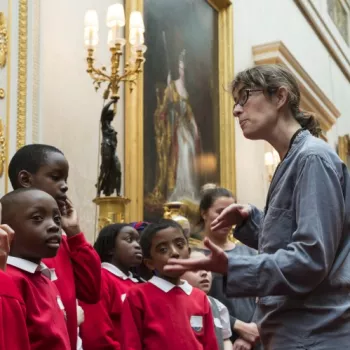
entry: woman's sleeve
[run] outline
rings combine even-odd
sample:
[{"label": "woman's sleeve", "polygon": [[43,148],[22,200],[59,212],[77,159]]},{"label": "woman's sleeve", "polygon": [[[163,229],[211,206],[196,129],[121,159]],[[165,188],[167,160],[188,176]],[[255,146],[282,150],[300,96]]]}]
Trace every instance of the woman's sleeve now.
[{"label": "woman's sleeve", "polygon": [[[296,228],[288,239],[290,243],[272,254],[263,254],[256,256],[229,256],[226,290],[227,295],[234,296],[301,295],[313,291],[328,275],[333,265],[342,235],[345,212],[345,204],[340,177],[329,163],[318,155],[309,155],[302,160],[292,199],[295,204],[295,212]],[[279,230],[278,221],[280,216],[272,227],[276,231],[276,235],[283,234],[283,230]]]},{"label": "woman's sleeve", "polygon": [[250,205],[250,217],[243,224],[236,227],[234,231],[234,237],[246,245],[254,249],[258,250],[259,235],[261,223],[263,219],[263,212],[254,206]]}]

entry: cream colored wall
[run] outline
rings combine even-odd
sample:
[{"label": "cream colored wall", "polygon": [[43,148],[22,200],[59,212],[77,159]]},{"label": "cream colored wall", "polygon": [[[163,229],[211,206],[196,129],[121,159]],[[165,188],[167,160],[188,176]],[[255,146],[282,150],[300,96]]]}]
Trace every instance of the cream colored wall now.
[{"label": "cream colored wall", "polygon": [[[107,7],[116,0],[59,0],[46,0],[41,2],[40,23],[41,46],[40,69],[40,100],[42,127],[42,142],[56,146],[64,152],[70,164],[70,172],[68,181],[69,193],[79,212],[82,227],[90,241],[94,240],[96,208],[92,201],[96,195],[95,185],[98,174],[99,126],[99,119],[103,101],[101,92],[95,92],[91,79],[86,72],[86,53],[83,43],[84,15],[87,9],[94,8],[98,12],[100,24],[100,42],[97,49],[96,60],[98,64],[108,64],[110,59],[107,44],[107,28],[105,24]],[[118,135],[118,155],[122,164],[124,163],[123,144],[124,146],[123,104],[119,102],[117,115],[114,122]]]},{"label": "cream colored wall", "polygon": [[[350,84],[332,58],[296,4],[293,0],[235,0],[234,5],[234,65],[236,73],[253,65],[252,46],[277,41],[282,41],[300,63],[306,71],[341,112],[341,116],[335,126],[327,135],[330,144],[335,148],[338,135],[342,135],[350,132],[349,98],[350,94]],[[242,202],[249,202],[264,207],[267,189],[267,180],[264,168],[264,145],[258,141],[249,141],[244,138],[238,124],[236,130],[237,192],[238,200]]]}]

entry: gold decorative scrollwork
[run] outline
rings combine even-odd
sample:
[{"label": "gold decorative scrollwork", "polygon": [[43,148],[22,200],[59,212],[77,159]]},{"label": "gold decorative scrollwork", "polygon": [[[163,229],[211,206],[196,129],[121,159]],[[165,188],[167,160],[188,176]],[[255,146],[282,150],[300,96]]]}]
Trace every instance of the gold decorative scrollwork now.
[{"label": "gold decorative scrollwork", "polygon": [[4,171],[4,167],[6,151],[6,146],[5,133],[3,123],[1,119],[0,121],[0,177],[2,176]]},{"label": "gold decorative scrollwork", "polygon": [[0,12],[0,68],[4,68],[6,64],[7,55],[8,51],[8,36],[6,22],[5,16],[3,12]]},{"label": "gold decorative scrollwork", "polygon": [[27,80],[27,37],[28,27],[27,29],[28,21],[28,0],[19,0],[19,32],[18,43],[19,47],[18,66],[18,78],[17,111],[17,134],[16,145],[18,149],[24,146],[26,142],[26,102]]}]

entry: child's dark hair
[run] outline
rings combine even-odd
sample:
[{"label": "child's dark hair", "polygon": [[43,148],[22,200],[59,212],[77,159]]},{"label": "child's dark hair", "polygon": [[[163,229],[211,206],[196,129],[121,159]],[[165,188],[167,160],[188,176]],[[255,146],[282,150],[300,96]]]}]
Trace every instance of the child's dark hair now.
[{"label": "child's dark hair", "polygon": [[207,211],[213,204],[215,200],[221,197],[234,198],[233,194],[228,189],[221,187],[212,187],[202,191],[202,196],[199,207],[199,216],[200,216],[198,224],[199,225],[203,226],[204,224],[204,220],[202,216],[202,213]]},{"label": "child's dark hair", "polygon": [[2,208],[2,223],[7,223],[8,217],[10,215],[17,210],[16,209],[18,203],[21,199],[19,197],[22,193],[29,192],[41,191],[37,189],[33,188],[19,188],[8,193],[3,196],[0,201]]},{"label": "child's dark hair", "polygon": [[8,172],[9,178],[13,188],[16,189],[21,187],[18,181],[18,175],[21,171],[25,170],[34,175],[40,168],[40,167],[46,163],[48,154],[53,152],[63,154],[63,152],[53,146],[42,144],[31,144],[23,147],[18,150],[12,158],[9,164]]},{"label": "child's dark hair", "polygon": [[117,236],[123,228],[131,225],[125,224],[111,224],[104,227],[100,232],[94,244],[94,248],[100,257],[101,262],[111,262],[115,245],[116,238]]},{"label": "child's dark hair", "polygon": [[140,244],[143,254],[144,258],[151,258],[151,257],[150,253],[152,244],[152,240],[156,233],[162,230],[166,229],[170,227],[180,230],[186,239],[187,239],[184,232],[183,228],[176,222],[172,220],[165,219],[161,219],[158,223],[152,223],[149,225],[147,227],[143,232],[140,239]]}]

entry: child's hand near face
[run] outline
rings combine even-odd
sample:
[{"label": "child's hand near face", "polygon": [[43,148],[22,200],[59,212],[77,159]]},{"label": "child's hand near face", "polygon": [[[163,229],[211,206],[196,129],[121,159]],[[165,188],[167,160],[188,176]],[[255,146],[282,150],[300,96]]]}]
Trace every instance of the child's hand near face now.
[{"label": "child's hand near face", "polygon": [[69,238],[70,237],[80,233],[81,231],[80,227],[77,213],[72,203],[68,198],[66,201],[66,205],[61,207],[60,208],[62,219],[62,228]]}]

